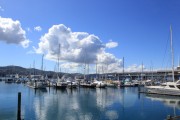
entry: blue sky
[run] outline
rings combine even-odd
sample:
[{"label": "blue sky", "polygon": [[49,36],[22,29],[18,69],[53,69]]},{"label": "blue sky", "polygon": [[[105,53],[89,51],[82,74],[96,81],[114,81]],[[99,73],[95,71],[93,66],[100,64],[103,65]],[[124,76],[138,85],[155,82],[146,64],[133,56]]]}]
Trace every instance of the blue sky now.
[{"label": "blue sky", "polygon": [[[82,51],[70,54],[74,50],[79,50],[83,46],[78,46],[74,44],[71,44],[73,40],[74,34],[82,35],[84,33],[88,33],[84,39],[91,42],[95,40],[94,44],[87,48],[82,49],[86,51],[87,59],[91,59],[92,65],[95,60],[94,56],[99,56],[98,63],[101,64],[105,63],[109,64],[109,71],[113,71],[113,68],[120,72],[122,71],[122,58],[125,57],[125,68],[129,71],[140,70],[142,62],[147,70],[151,67],[155,69],[170,67],[170,40],[170,34],[169,30],[170,24],[172,25],[173,35],[175,66],[177,66],[178,60],[178,56],[180,56],[180,50],[179,46],[180,42],[180,19],[179,15],[180,11],[180,0],[174,0],[173,1],[167,0],[113,0],[109,1],[99,0],[75,0],[33,0],[29,1],[19,0],[15,2],[11,0],[0,0],[0,16],[5,19],[9,18],[13,21],[18,20],[22,29],[23,29],[26,40],[32,41],[28,45],[28,47],[23,47],[20,42],[11,42],[11,45],[7,41],[11,39],[1,40],[5,38],[0,36],[0,53],[1,57],[0,62],[0,66],[13,65],[17,65],[25,67],[31,67],[34,60],[36,63],[36,68],[40,68],[42,55],[38,53],[45,53],[45,58],[44,62],[47,70],[53,70],[55,65],[54,58],[58,53],[50,54],[49,52],[47,57],[46,54],[47,52],[54,50],[52,46],[47,48],[45,47],[39,46],[40,38],[47,42],[52,42],[52,39],[57,37],[58,32],[62,32],[66,39],[70,45],[69,49],[73,48],[71,52],[67,51],[62,47],[62,48],[67,56],[65,58],[62,53],[61,60],[62,68],[67,66],[66,72],[70,62],[72,66],[77,63],[79,64],[83,61],[79,60],[85,58],[79,53],[83,54]],[[63,29],[69,29],[71,34],[67,34],[61,31]],[[113,43],[115,46],[108,47],[107,43]],[[33,29],[38,26],[42,29],[38,31]],[[85,44],[81,40],[76,38],[75,42],[81,41],[85,47]],[[61,42],[62,36],[59,36],[59,40],[53,42]],[[54,25],[59,25],[56,32]],[[53,33],[49,32],[50,27],[53,29]],[[55,37],[49,38],[52,33]],[[90,48],[95,49],[92,53]],[[0,28],[4,28],[3,24]],[[7,32],[6,36],[9,36]],[[98,47],[97,44],[101,44]],[[110,63],[107,63],[108,59]]]}]

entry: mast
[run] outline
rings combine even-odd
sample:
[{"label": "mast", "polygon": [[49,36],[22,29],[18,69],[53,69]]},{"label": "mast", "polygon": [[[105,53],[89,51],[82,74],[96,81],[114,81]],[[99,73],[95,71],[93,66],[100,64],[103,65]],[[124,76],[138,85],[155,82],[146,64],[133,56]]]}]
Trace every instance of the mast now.
[{"label": "mast", "polygon": [[35,76],[35,59],[33,62],[33,76],[34,74],[33,78],[34,80]]},{"label": "mast", "polygon": [[170,24],[170,36],[171,44],[171,48],[172,62],[172,75],[173,83],[175,81],[174,78],[174,53],[173,46],[172,33],[172,28]]},{"label": "mast", "polygon": [[151,60],[151,69],[152,75],[151,73],[151,78],[153,81],[153,64]]},{"label": "mast", "polygon": [[44,53],[42,56],[42,62],[41,69],[43,72],[43,63]]},{"label": "mast", "polygon": [[124,79],[124,56],[123,58],[123,81]]},{"label": "mast", "polygon": [[60,43],[59,43],[58,56],[58,74],[59,72],[59,63],[60,51]]},{"label": "mast", "polygon": [[142,68],[141,73],[141,83],[143,79],[143,61],[142,63],[142,67],[141,70]]},{"label": "mast", "polygon": [[43,70],[44,72],[43,68],[43,64],[44,60],[43,62],[44,58],[44,54],[42,55],[42,59],[41,72],[42,72],[41,77],[42,75],[44,80],[44,73]]},{"label": "mast", "polygon": [[96,63],[96,81],[98,79],[97,76],[97,60]]},{"label": "mast", "polygon": [[107,62],[107,66],[106,77],[106,81],[108,78],[108,64]]}]

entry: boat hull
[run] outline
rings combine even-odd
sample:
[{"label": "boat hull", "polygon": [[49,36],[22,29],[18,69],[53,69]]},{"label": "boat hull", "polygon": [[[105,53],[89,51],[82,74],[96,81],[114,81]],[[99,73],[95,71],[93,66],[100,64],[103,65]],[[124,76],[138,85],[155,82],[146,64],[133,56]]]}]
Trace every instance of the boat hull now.
[{"label": "boat hull", "polygon": [[167,95],[176,96],[180,96],[180,90],[174,90],[168,89],[158,88],[160,89],[152,88],[147,88],[146,87],[145,92],[149,94],[154,94]]}]

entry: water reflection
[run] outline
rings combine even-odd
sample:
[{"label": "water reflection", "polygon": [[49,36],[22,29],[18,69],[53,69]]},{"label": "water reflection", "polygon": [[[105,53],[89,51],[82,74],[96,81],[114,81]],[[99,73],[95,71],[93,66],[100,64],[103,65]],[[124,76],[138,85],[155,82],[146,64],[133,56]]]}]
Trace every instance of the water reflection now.
[{"label": "water reflection", "polygon": [[[129,89],[115,89],[111,88],[103,89],[96,88],[98,89],[92,89],[81,88],[77,89],[55,90],[51,90],[50,94],[47,95],[43,95],[44,92],[40,91],[36,91],[36,94],[38,97],[34,99],[34,104],[35,114],[36,118],[41,119],[47,120],[52,118],[57,119],[61,119],[61,118],[69,120],[70,119],[80,120],[91,119],[89,120],[109,119],[111,120],[118,119],[120,114],[120,110],[134,106],[135,103],[138,97],[134,92],[136,91]],[[112,108],[116,106],[120,106],[117,110]]]},{"label": "water reflection", "polygon": [[[22,114],[24,119],[34,120],[38,119],[39,120],[57,120],[61,119],[66,120],[120,120],[118,119],[126,120],[130,120],[135,119],[139,120],[144,119],[148,120],[157,119],[162,119],[166,118],[167,114],[171,114],[173,110],[172,111],[173,105],[176,109],[176,113],[180,114],[180,103],[179,99],[173,98],[163,98],[155,96],[145,96],[145,94],[138,95],[138,88],[125,88],[121,89],[113,88],[99,89],[101,88],[93,89],[88,89],[84,88],[60,90],[52,88],[48,88],[45,90],[35,90],[22,85],[16,85],[12,84],[7,86],[3,84],[0,88],[0,119],[12,119],[16,118],[17,106],[17,93],[22,91]],[[7,90],[4,88],[10,88]]]},{"label": "water reflection", "polygon": [[180,97],[170,96],[159,95],[151,94],[147,94],[149,95],[145,96],[153,101],[159,101],[165,103],[163,104],[169,107],[180,109]]}]

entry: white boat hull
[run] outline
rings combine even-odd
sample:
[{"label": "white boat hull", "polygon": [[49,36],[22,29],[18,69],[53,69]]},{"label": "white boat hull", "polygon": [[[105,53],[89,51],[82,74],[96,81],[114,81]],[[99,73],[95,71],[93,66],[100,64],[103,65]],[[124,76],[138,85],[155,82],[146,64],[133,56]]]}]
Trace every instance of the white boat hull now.
[{"label": "white boat hull", "polygon": [[180,91],[179,90],[177,91],[178,90],[164,89],[147,89],[146,92],[152,94],[156,94],[167,95],[180,96]]}]

